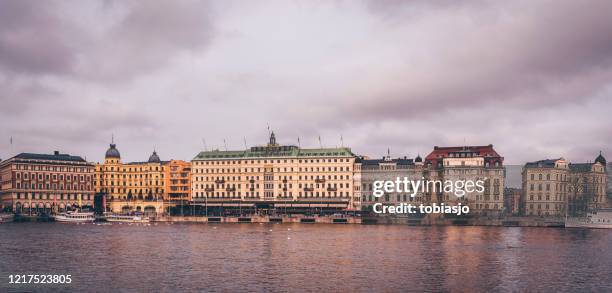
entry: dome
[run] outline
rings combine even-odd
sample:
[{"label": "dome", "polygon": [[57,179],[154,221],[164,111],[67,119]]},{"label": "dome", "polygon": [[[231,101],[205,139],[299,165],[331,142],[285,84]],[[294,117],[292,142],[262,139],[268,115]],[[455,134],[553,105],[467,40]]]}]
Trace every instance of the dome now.
[{"label": "dome", "polygon": [[108,150],[106,151],[105,158],[120,158],[120,154],[118,150],[117,149],[115,144],[110,144],[110,146]]},{"label": "dome", "polygon": [[415,162],[420,163],[423,161],[421,157],[419,156],[421,155],[417,155],[416,159],[415,157]]},{"label": "dome", "polygon": [[605,166],[606,164],[606,160],[603,156],[601,152],[600,152],[599,156],[595,159],[595,162],[598,162]]},{"label": "dome", "polygon": [[149,163],[160,163],[161,161],[159,157],[156,152],[155,150],[151,155],[148,160]]}]

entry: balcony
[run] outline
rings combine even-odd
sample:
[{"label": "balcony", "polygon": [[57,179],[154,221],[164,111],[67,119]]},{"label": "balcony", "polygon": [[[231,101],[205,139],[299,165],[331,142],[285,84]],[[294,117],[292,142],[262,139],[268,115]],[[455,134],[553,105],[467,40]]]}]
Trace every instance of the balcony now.
[{"label": "balcony", "polygon": [[218,184],[224,184],[225,182],[225,180],[223,179],[219,179],[215,180],[215,183]]},{"label": "balcony", "polygon": [[310,187],[304,187],[303,191],[304,190],[306,192],[310,192],[314,191],[314,188]]},{"label": "balcony", "polygon": [[328,187],[327,190],[328,191],[332,192],[333,190],[334,192],[338,190],[337,189],[336,187]]},{"label": "balcony", "polygon": [[319,183],[324,183],[327,181],[323,178],[318,178],[314,180],[316,181],[314,182]]},{"label": "balcony", "polygon": [[203,189],[207,192],[213,192],[214,190],[214,188],[209,188],[211,187]]}]

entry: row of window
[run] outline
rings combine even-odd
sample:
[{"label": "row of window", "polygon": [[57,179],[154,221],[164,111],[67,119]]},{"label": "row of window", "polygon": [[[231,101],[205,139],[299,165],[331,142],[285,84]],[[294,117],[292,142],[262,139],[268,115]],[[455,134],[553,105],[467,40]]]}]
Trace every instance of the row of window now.
[{"label": "row of window", "polygon": [[59,180],[62,181],[65,179],[68,181],[84,181],[86,180],[87,182],[91,181],[92,175],[83,176],[85,175],[75,175],[53,174],[31,173],[26,172],[22,173],[18,172],[15,175],[17,180],[30,180],[28,179],[37,180],[35,179],[42,180],[50,180],[57,181],[59,177]]},{"label": "row of window", "polygon": [[42,183],[36,184],[33,183],[31,184],[27,182],[23,183],[18,182],[14,184],[16,189],[34,189],[32,190],[38,189],[43,190],[41,189],[50,190],[92,190],[91,185],[77,184],[70,185],[72,184],[59,184],[59,185],[55,183],[51,184],[47,183],[43,184]]},{"label": "row of window", "polygon": [[16,199],[34,199],[39,200],[37,199],[46,200],[77,200],[80,196],[82,200],[93,200],[93,195],[83,194],[59,194],[59,195],[39,193],[16,193]]},{"label": "row of window", "polygon": [[[219,180],[228,181],[238,181],[243,180],[245,181],[250,180],[259,181],[260,176],[245,176],[244,178],[241,176],[217,176],[213,177],[203,176],[196,176],[194,181],[215,181]],[[297,176],[298,180],[349,180],[349,175],[333,175],[321,176],[317,175],[303,176],[299,175],[301,176]],[[269,181],[278,180],[276,181],[286,180],[290,181],[293,180],[293,176],[281,176],[265,175],[264,178],[265,181]]]},{"label": "row of window", "polygon": [[42,165],[28,165],[16,164],[16,169],[19,170],[45,171],[64,172],[72,172],[89,173],[93,173],[95,168],[91,167],[90,168],[84,167],[68,167],[64,166]]},{"label": "row of window", "polygon": [[158,166],[147,168],[145,166],[144,170],[143,167],[137,168],[133,167],[119,167],[115,168],[114,166],[104,166],[104,171],[108,171],[113,172],[115,171],[120,172],[147,172],[158,171],[162,171],[162,167]]},{"label": "row of window", "polygon": [[[344,167],[340,166],[341,167],[335,166],[333,167],[301,167],[297,168],[289,167],[280,168],[280,167],[275,168],[265,169],[266,171],[275,172],[294,172],[295,169],[299,172],[347,172],[351,170],[348,166]],[[194,169],[194,172],[198,174],[208,174],[231,173],[259,173],[264,171],[264,168],[259,167],[253,168],[237,168],[239,169],[231,168],[202,168]]]},{"label": "row of window", "polygon": [[[197,198],[240,198],[242,193],[239,191],[228,192],[224,191],[220,191],[218,192],[195,192],[194,197]],[[349,197],[349,192],[321,192],[317,191],[309,192],[300,192],[298,193],[298,197],[309,198],[324,198],[345,197]],[[245,192],[245,197],[250,198],[255,198],[259,197],[260,193],[259,191],[254,191],[250,192]],[[290,191],[286,191],[278,194],[278,197],[293,197],[293,193]],[[274,192],[270,191],[264,191],[264,197],[274,197]]]}]

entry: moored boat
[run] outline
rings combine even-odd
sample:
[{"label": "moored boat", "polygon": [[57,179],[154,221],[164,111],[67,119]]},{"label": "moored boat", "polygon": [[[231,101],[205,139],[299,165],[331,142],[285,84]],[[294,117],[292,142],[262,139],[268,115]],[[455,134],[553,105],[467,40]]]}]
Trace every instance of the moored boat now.
[{"label": "moored boat", "polygon": [[61,213],[53,217],[55,221],[62,222],[86,223],[90,223],[95,221],[95,217],[93,212],[68,212],[64,213]]},{"label": "moored boat", "polygon": [[14,214],[12,214],[0,213],[0,223],[14,222]]},{"label": "moored boat", "polygon": [[578,218],[567,218],[565,221],[565,228],[597,228],[612,229],[612,209],[600,209],[592,212],[588,213],[586,217]]},{"label": "moored boat", "polygon": [[107,214],[105,217],[106,221],[111,222],[116,222],[135,223],[146,223],[150,222],[149,218],[136,215],[115,214]]}]

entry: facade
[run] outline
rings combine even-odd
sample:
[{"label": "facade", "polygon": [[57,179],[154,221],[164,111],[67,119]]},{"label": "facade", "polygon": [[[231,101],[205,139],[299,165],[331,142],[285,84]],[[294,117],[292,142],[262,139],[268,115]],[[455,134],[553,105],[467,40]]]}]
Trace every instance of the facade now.
[{"label": "facade", "polygon": [[389,155],[380,159],[373,159],[359,158],[356,162],[356,171],[360,169],[361,197],[362,210],[372,210],[372,206],[377,203],[381,203],[384,205],[396,205],[400,203],[405,203],[418,205],[424,202],[424,195],[420,191],[412,198],[412,192],[390,193],[386,193],[380,197],[373,196],[373,185],[375,181],[395,181],[398,177],[403,179],[405,177],[413,181],[421,180],[423,176],[423,164],[422,160],[419,156],[414,160],[405,157],[401,158],[391,158]]},{"label": "facade", "polygon": [[566,212],[566,202],[570,191],[569,184],[570,176],[569,163],[563,158],[557,159],[547,159],[534,162],[530,162],[525,165],[522,172],[524,196],[522,205],[523,211],[523,215],[530,216],[565,216]]},{"label": "facade", "polygon": [[607,207],[607,197],[606,193],[607,183],[607,175],[605,171],[605,166],[599,162],[593,163],[569,164],[570,174],[570,193],[568,199],[568,212],[573,216],[579,216],[586,215],[587,211]]},{"label": "facade", "polygon": [[564,158],[543,160],[527,163],[523,170],[523,189],[525,193],[522,203],[523,214],[529,216],[549,216],[564,217],[566,214],[570,216],[584,216],[588,210],[606,207],[608,203],[608,199],[606,195],[606,189],[608,180],[605,165],[600,161],[604,158],[600,155],[594,163],[580,163],[576,164],[568,163]]},{"label": "facade", "polygon": [[255,210],[273,213],[278,210],[301,212],[317,212],[349,209],[353,208],[354,176],[355,155],[347,148],[324,148],[306,149],[295,146],[278,144],[272,131],[268,145],[237,151],[202,151],[192,161],[192,194],[194,203],[203,207],[219,210]]},{"label": "facade", "polygon": [[425,200],[428,201],[455,205],[461,203],[470,207],[470,213],[481,215],[500,215],[504,210],[504,205],[503,194],[505,177],[503,163],[504,158],[502,157],[494,150],[493,145],[481,146],[434,147],[434,149],[425,159],[425,178],[432,180],[450,180],[454,182],[461,180],[484,181],[484,193],[479,193],[475,192],[469,193],[462,197],[458,197],[451,193],[440,191],[436,193],[425,194]]},{"label": "facade", "polygon": [[163,213],[164,209],[164,199],[166,192],[166,170],[166,163],[161,161],[155,150],[150,156],[148,160],[143,162],[135,162],[125,163],[121,162],[120,154],[115,144],[110,144],[110,148],[106,151],[104,163],[95,165],[95,191],[105,196],[107,204],[107,209],[115,213],[142,212],[149,214]]},{"label": "facade", "polygon": [[191,193],[191,163],[179,160],[171,160],[166,163],[164,167],[165,175],[165,191],[164,201],[169,202],[188,203],[192,200]]},{"label": "facade", "polygon": [[92,208],[94,197],[94,166],[78,156],[73,156],[66,154],[61,154],[57,151],[52,154],[44,154],[22,153],[0,163],[0,176],[1,186],[0,197],[3,209],[19,213],[42,213],[58,212],[80,208]]}]

